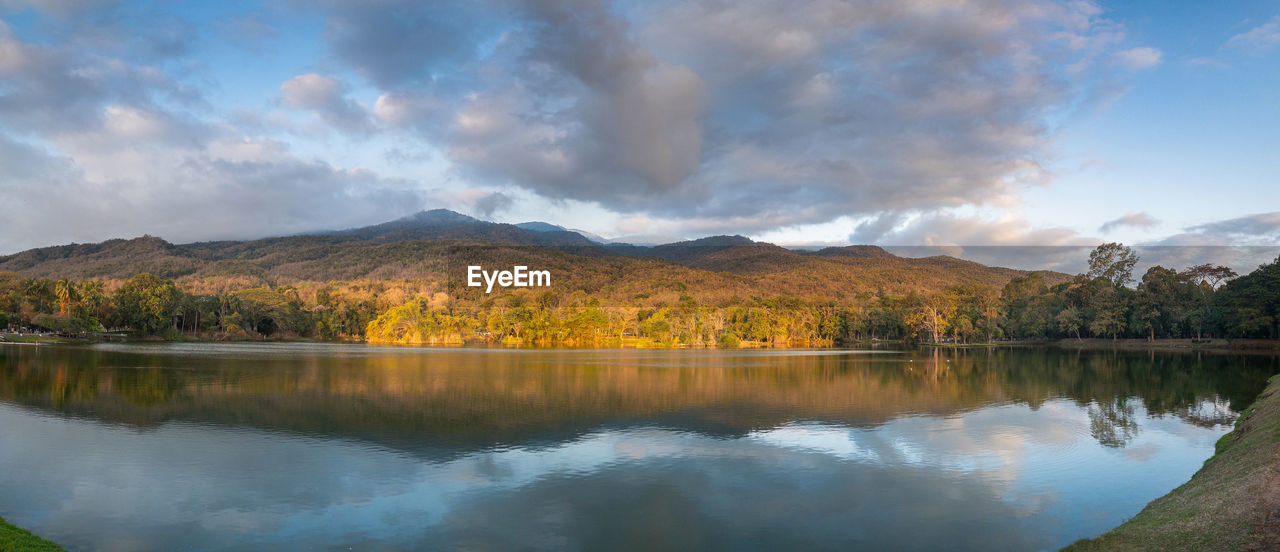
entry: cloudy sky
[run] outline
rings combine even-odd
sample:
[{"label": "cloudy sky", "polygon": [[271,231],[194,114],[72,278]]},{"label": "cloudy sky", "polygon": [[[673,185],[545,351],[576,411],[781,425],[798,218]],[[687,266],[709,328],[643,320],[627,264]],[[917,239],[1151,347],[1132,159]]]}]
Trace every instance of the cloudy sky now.
[{"label": "cloudy sky", "polygon": [[1176,246],[1280,245],[1280,6],[1271,0],[1228,3],[998,0],[450,1],[115,2],[104,0],[0,0],[0,255],[31,247],[151,234],[173,241],[258,237],[383,222],[424,208],[448,208],[499,222],[543,220],[608,236],[644,240],[738,233],[781,244],[860,243],[906,246],[1087,246],[1105,241]]}]

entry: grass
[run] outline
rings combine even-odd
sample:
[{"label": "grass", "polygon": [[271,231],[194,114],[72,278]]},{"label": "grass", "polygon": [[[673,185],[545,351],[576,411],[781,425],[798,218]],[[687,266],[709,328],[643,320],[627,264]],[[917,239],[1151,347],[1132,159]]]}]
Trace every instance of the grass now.
[{"label": "grass", "polygon": [[28,551],[39,552],[55,552],[64,551],[61,547],[50,541],[37,536],[0,518],[0,552],[24,552]]},{"label": "grass", "polygon": [[1121,349],[1144,350],[1219,350],[1271,352],[1280,349],[1280,340],[1259,339],[1163,339],[1149,340],[1142,338],[1125,338],[1121,339],[1093,338],[1078,339],[1064,338],[1052,342],[1058,347],[1074,349]]},{"label": "grass", "polygon": [[67,339],[54,336],[45,336],[30,334],[25,334],[21,335],[15,334],[0,334],[4,337],[0,342],[21,343],[61,343],[70,342]]},{"label": "grass", "polygon": [[1280,549],[1280,403],[1280,377],[1274,377],[1254,404],[1243,412],[1232,431],[1216,444],[1216,453],[1189,481],[1168,494],[1153,501],[1139,514],[1113,530],[1095,539],[1084,539],[1066,547],[1063,551],[1138,551],[1151,550],[1184,551],[1259,551]]}]

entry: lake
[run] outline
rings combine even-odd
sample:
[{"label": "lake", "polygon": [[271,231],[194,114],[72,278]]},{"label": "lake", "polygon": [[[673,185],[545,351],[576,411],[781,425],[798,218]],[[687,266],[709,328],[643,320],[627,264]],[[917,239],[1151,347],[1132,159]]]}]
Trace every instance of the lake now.
[{"label": "lake", "polygon": [[1191,476],[1280,365],[1276,357],[1013,349],[941,351],[429,349],[275,343],[269,344],[103,344],[91,346],[0,346],[0,516],[74,550],[421,549],[466,550],[705,550],[852,549],[1049,550],[1113,528]]}]

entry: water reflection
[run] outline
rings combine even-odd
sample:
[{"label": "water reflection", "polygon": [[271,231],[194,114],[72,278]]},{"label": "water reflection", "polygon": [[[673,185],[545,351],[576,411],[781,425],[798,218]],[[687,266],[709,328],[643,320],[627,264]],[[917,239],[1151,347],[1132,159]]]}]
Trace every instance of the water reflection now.
[{"label": "water reflection", "polygon": [[0,346],[0,513],[74,547],[105,549],[340,547],[400,549],[618,549],[924,548],[1032,550],[1055,547],[1113,526],[1189,476],[1208,455],[1234,410],[1248,403],[1277,364],[1271,357],[1203,357],[1003,351],[943,355],[664,351],[477,351],[281,345],[184,345],[77,348]]}]

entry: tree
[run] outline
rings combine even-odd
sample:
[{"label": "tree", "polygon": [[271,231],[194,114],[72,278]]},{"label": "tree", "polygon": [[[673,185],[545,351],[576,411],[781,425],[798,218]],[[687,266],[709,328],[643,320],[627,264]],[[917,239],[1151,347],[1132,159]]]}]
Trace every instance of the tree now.
[{"label": "tree", "polygon": [[90,280],[74,283],[74,292],[78,299],[72,313],[75,316],[95,324],[97,320],[105,320],[108,312],[107,305],[107,299],[101,282]]},{"label": "tree", "polygon": [[1216,289],[1220,284],[1236,277],[1237,273],[1228,267],[1206,263],[1187,268],[1182,274],[1187,280],[1194,284],[1207,283],[1211,289]]},{"label": "tree", "polygon": [[128,280],[115,294],[118,320],[123,324],[145,334],[154,334],[161,330],[172,326],[172,315],[180,294],[172,282],[149,273],[142,273]]},{"label": "tree", "polygon": [[1114,340],[1125,326],[1127,295],[1132,292],[1126,288],[1120,287],[1114,287],[1104,278],[1099,277],[1095,282],[1101,282],[1102,286],[1090,298],[1090,306],[1093,313],[1092,320],[1089,325],[1089,331],[1098,336],[1110,335]]},{"label": "tree", "polygon": [[1119,243],[1109,242],[1099,246],[1090,253],[1088,275],[1093,278],[1103,278],[1111,282],[1118,287],[1123,286],[1131,280],[1132,271],[1138,260],[1133,250]]},{"label": "tree", "polygon": [[1057,315],[1056,320],[1059,331],[1068,334],[1074,334],[1078,341],[1080,338],[1080,330],[1084,325],[1084,318],[1079,308],[1073,306],[1063,310]]},{"label": "tree", "polygon": [[1037,310],[1033,306],[1048,292],[1043,274],[1036,272],[1011,279],[1001,291],[1000,302],[1003,306],[1002,324],[1011,336],[1022,338],[1030,337],[1040,333],[1041,326]]},{"label": "tree", "polygon": [[1274,262],[1261,266],[1253,272],[1230,281],[1222,288],[1218,302],[1224,317],[1224,324],[1232,335],[1240,337],[1280,337],[1280,256]]},{"label": "tree", "polygon": [[1187,268],[1182,274],[1183,278],[1195,288],[1200,301],[1198,306],[1189,313],[1190,318],[1196,329],[1196,337],[1202,337],[1205,326],[1212,328],[1220,321],[1220,311],[1214,305],[1213,298],[1220,285],[1236,277],[1237,273],[1226,266],[1207,264],[1207,263]]},{"label": "tree", "polygon": [[59,315],[64,316],[68,315],[72,305],[75,300],[74,289],[73,285],[68,279],[64,278],[55,282],[54,290],[58,301],[59,309]]},{"label": "tree", "polygon": [[1189,310],[1194,307],[1196,292],[1190,283],[1175,271],[1158,266],[1152,266],[1143,276],[1135,295],[1133,312],[1134,330],[1147,333],[1149,339],[1154,339],[1157,333],[1167,337],[1176,337],[1185,330]]},{"label": "tree", "polygon": [[908,325],[917,329],[917,334],[927,333],[933,343],[938,343],[941,335],[945,335],[949,330],[957,309],[958,303],[956,295],[952,289],[933,292],[916,298],[916,308],[908,320]]}]

